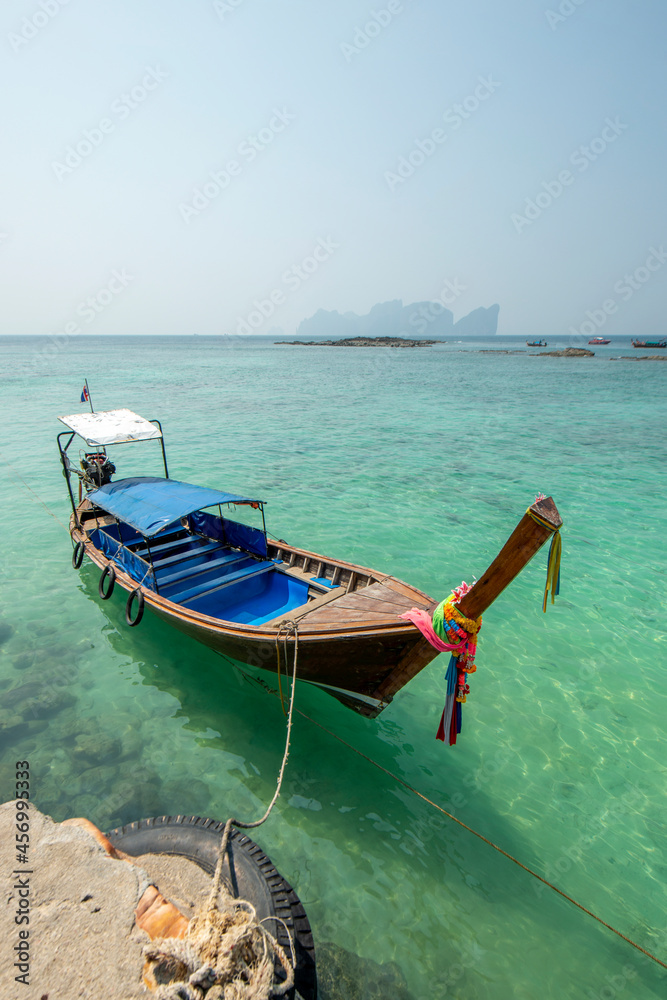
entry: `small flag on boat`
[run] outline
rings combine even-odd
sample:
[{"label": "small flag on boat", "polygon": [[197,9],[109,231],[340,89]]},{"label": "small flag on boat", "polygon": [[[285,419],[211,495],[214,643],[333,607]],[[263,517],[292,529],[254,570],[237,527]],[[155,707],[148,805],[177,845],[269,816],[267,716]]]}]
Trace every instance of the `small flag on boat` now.
[{"label": "small flag on boat", "polygon": [[89,394],[87,384],[84,384],[80,400],[82,402],[89,402]]}]

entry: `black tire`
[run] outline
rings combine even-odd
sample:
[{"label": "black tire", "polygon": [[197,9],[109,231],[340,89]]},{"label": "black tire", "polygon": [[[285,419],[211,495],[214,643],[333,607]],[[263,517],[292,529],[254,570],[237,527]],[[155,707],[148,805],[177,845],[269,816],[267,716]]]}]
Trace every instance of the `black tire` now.
[{"label": "black tire", "polygon": [[[114,589],[116,576],[114,567],[111,563],[107,563],[100,578],[98,590],[100,598],[107,601],[111,596]],[[105,592],[104,585],[108,576],[109,581],[109,585]]]},{"label": "black tire", "polygon": [[[142,592],[138,587],[129,594],[126,605],[125,615],[128,626],[133,627],[139,625],[142,619],[144,611],[144,597]],[[132,605],[135,597],[137,601],[137,609],[135,617],[132,619]]]},{"label": "black tire", "polygon": [[78,570],[81,566],[85,553],[85,545],[83,541],[79,541],[74,548],[72,556],[72,567]]},{"label": "black tire", "polygon": [[[314,941],[306,913],[295,891],[281,876],[259,846],[239,830],[232,828],[222,876],[235,896],[247,899],[256,907],[258,919],[275,916],[284,920],[293,938],[296,956],[295,987],[304,1000],[317,1000],[317,983]],[[110,831],[107,836],[113,846],[134,857],[144,854],[160,854],[175,855],[188,858],[211,876],[215,869],[224,823],[196,816],[162,816],[136,822]],[[269,928],[289,956],[289,943],[285,929],[279,921],[268,923]],[[294,989],[285,994],[289,1000],[294,1000]]]}]

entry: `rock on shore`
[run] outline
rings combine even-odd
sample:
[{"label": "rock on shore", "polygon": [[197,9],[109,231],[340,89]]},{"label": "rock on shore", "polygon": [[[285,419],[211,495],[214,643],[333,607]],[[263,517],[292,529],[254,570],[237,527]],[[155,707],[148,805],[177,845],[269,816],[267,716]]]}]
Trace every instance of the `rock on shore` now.
[{"label": "rock on shore", "polygon": [[[135,926],[135,907],[150,881],[142,868],[109,857],[92,836],[80,828],[58,824],[29,804],[30,835],[29,864],[20,864],[15,855],[16,805],[13,801],[0,805],[0,862],[5,882],[3,932],[4,943],[0,953],[0,980],[4,985],[2,996],[39,1000],[46,995],[53,1000],[132,1000],[151,996],[141,982],[143,963],[142,948],[150,938]],[[13,947],[28,940],[29,966],[29,986],[14,979],[23,972],[14,966],[17,954]],[[15,917],[21,898],[30,900],[29,924],[15,924]],[[18,932],[28,929],[30,937],[21,939]]]}]

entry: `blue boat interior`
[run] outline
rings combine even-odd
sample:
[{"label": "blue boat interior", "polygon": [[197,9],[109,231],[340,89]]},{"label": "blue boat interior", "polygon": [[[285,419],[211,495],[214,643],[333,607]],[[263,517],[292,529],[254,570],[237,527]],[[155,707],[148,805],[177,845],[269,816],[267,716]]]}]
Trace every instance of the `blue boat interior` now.
[{"label": "blue boat interior", "polygon": [[[90,535],[92,543],[136,581],[167,599],[204,615],[241,624],[261,625],[308,602],[309,583],[285,572],[280,561],[268,559],[264,531],[201,511],[196,511],[188,517],[167,527],[149,539],[124,522],[106,523],[91,530]],[[325,587],[313,578],[312,586],[325,591],[330,585]]]}]

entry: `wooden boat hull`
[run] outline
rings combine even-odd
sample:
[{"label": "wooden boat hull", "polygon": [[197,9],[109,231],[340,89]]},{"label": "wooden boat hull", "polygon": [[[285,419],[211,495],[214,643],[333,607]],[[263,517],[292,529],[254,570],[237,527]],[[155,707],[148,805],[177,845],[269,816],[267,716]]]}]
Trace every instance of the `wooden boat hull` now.
[{"label": "wooden boat hull", "polygon": [[[397,579],[357,565],[335,560],[282,543],[271,543],[269,556],[283,558],[295,575],[305,576],[333,571],[348,591],[330,602],[315,600],[298,615],[298,678],[318,686],[349,707],[367,717],[376,717],[403,685],[438,655],[413,624],[400,619],[399,615],[414,606],[430,611],[437,604],[431,597]],[[282,636],[278,646],[279,622],[262,626],[244,625],[210,617],[173,602],[142,586],[141,590],[146,606],[160,618],[180,631],[230,659],[272,672],[291,673],[294,653],[294,637],[287,637],[287,658]],[[87,506],[85,500],[79,508],[80,527],[72,516],[70,531],[74,543],[82,542],[90,559],[103,570],[112,561],[94,545],[86,529]],[[128,593],[137,589],[137,581],[114,563],[116,584]]]},{"label": "wooden boat hull", "polygon": [[[73,564],[78,568],[85,553],[102,570],[100,597],[110,598],[116,582],[127,592],[126,619],[130,627],[138,624],[145,605],[161,619],[226,657],[271,672],[296,670],[298,679],[314,684],[363,715],[374,718],[413,677],[437,656],[444,643],[433,631],[430,614],[437,604],[430,596],[390,575],[267,539],[263,501],[169,478],[161,424],[125,409],[89,413],[58,417],[68,430],[57,435],[58,448],[72,508],[70,531],[75,547]],[[477,619],[492,603],[563,523],[552,499],[541,494],[522,517],[502,550],[473,587],[458,593],[457,608],[466,618]],[[112,480],[116,468],[107,457],[106,446],[160,439],[165,477],[143,476]],[[250,506],[261,513],[262,529],[224,517],[222,508]],[[67,452],[77,434],[91,450],[76,466]],[[560,543],[552,551],[547,588],[557,589]],[[80,483],[78,505],[71,485],[74,474]],[[412,609],[428,613],[412,615],[419,627],[403,616]]]}]

